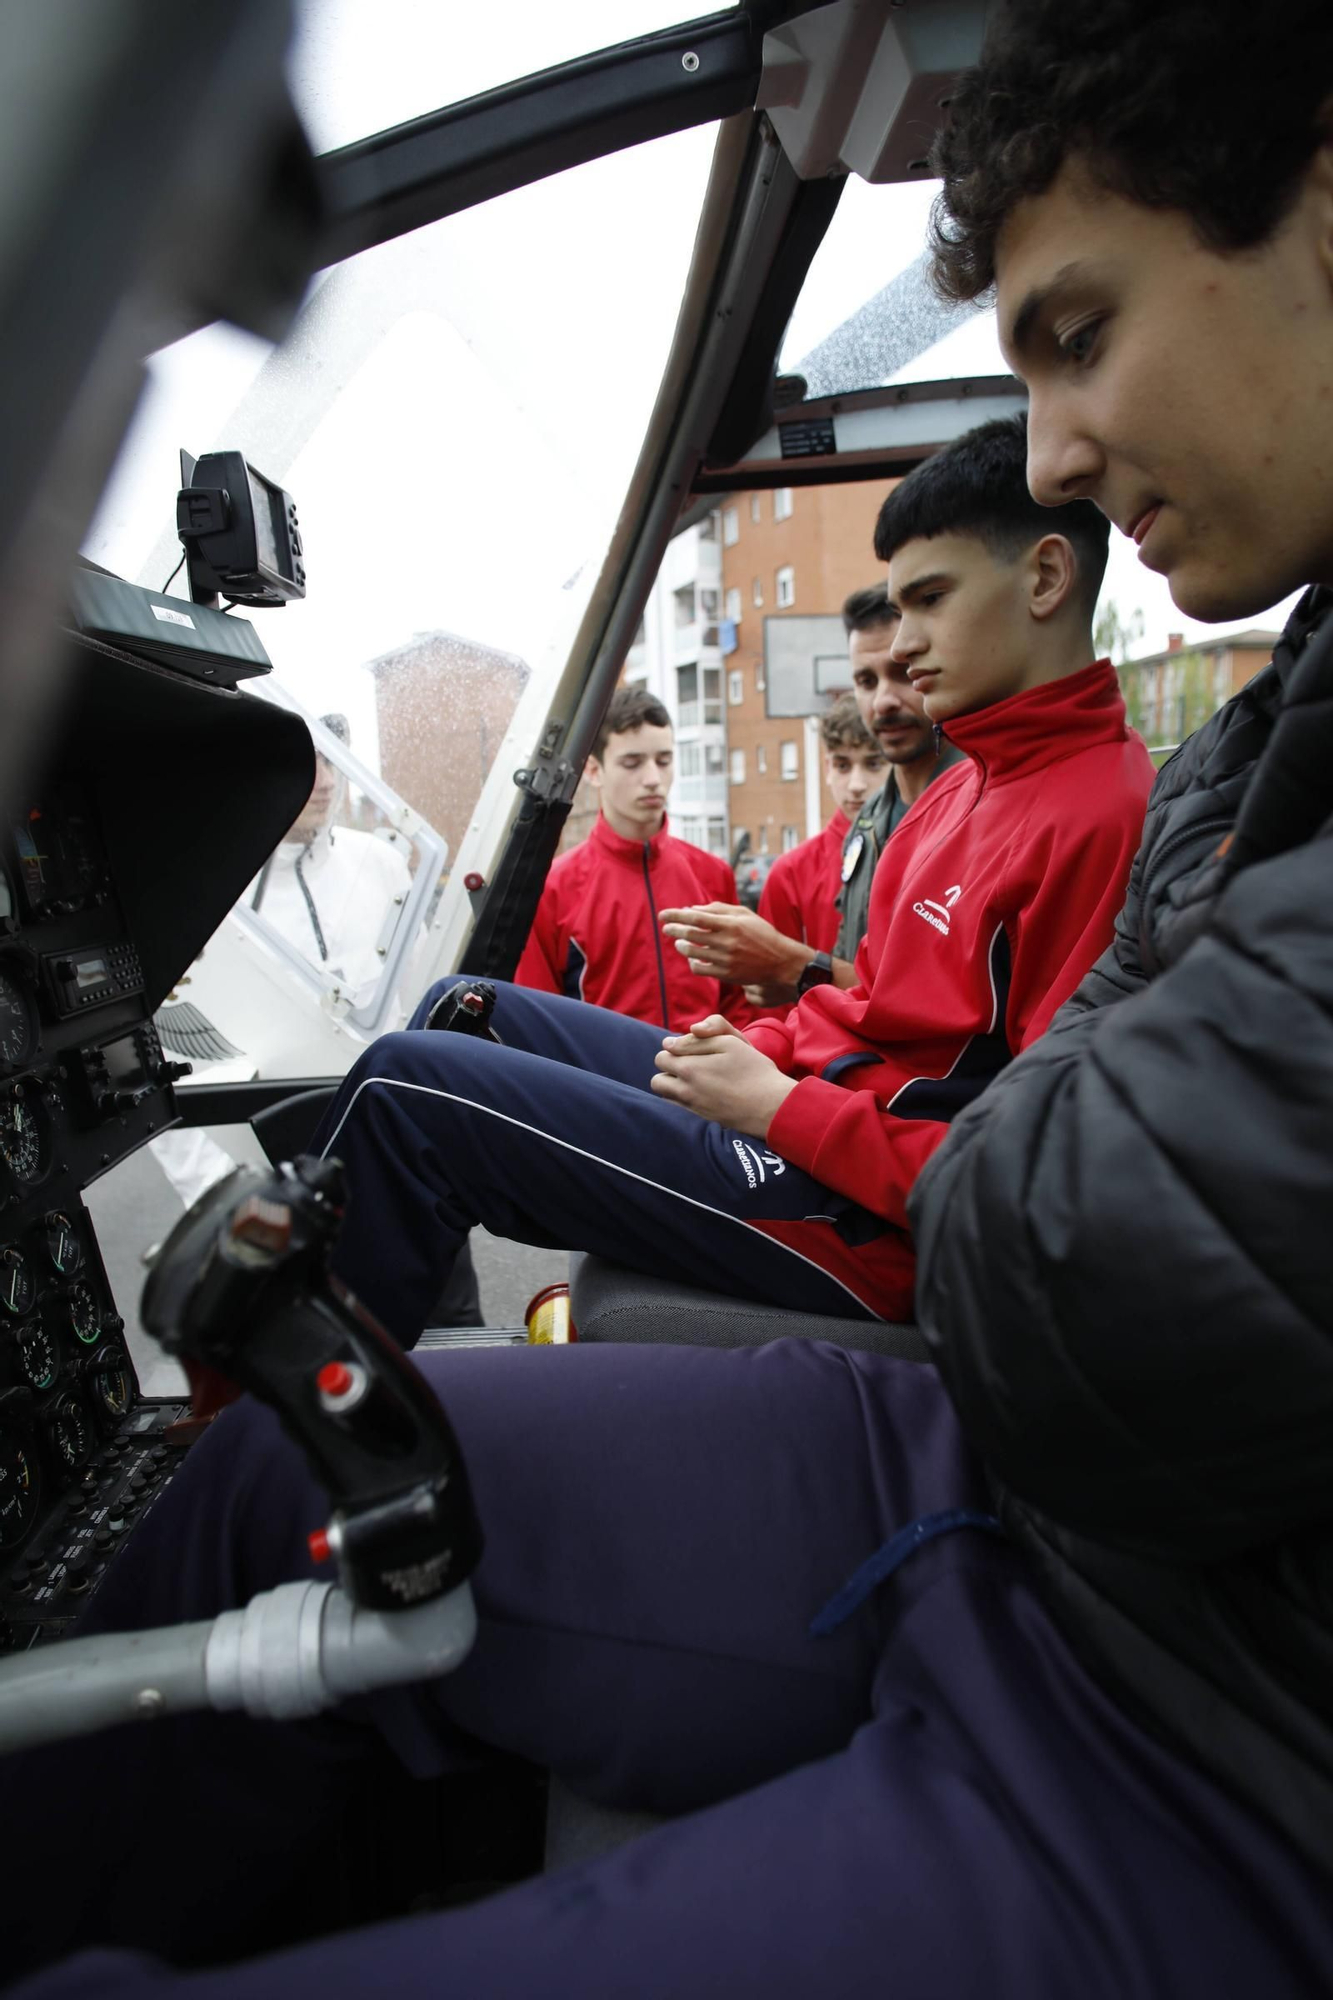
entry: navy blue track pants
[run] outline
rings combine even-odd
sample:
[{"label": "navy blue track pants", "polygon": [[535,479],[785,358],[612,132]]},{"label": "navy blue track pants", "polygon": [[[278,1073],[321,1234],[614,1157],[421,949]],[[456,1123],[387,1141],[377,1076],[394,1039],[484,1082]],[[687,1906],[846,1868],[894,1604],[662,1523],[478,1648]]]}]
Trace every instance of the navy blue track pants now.
[{"label": "navy blue track pants", "polygon": [[[1073,2000],[1274,2000],[1328,1993],[1333,1912],[1282,1839],[1136,1727],[1088,1678],[1043,1611],[1010,1544],[969,1528],[927,1543],[827,1637],[811,1636],[811,1618],[876,1546],[919,1515],[986,1507],[985,1489],[934,1370],[801,1341],[748,1350],[613,1346],[426,1355],[468,1459],[488,1546],[474,1581],[482,1623],[475,1651],[456,1675],[306,1724],[261,1725],[233,1716],[166,1719],[9,1761],[0,1960],[24,2000],[274,2000],[314,1993],[326,2000],[612,2000]],[[478,1739],[548,1763],[586,1794],[679,1816],[626,1848],[468,1907],[303,1941],[311,1883],[325,1883],[324,1928],[341,1922],[337,1840],[376,1845],[401,1764],[440,1773],[476,1757]],[[123,1552],[95,1607],[100,1624],[140,1625],[205,1616],[310,1567],[304,1541],[327,1505],[269,1413],[244,1403],[221,1417]]]},{"label": "navy blue track pants", "polygon": [[585,1003],[501,984],[493,1021],[504,1046],[461,1034],[423,1029],[430,1011],[455,980],[431,988],[406,1031],[381,1038],[352,1068],[313,1142],[313,1150],[342,1158],[348,1169],[349,1205],[336,1260],[337,1272],[405,1346],[415,1342],[457,1251],[474,1224],[524,1242],[593,1251],[640,1271],[812,1313],[869,1318],[886,1316],[882,1272],[888,1248],[901,1291],[902,1234],[751,1140],[650,1093],[663,1030]]}]

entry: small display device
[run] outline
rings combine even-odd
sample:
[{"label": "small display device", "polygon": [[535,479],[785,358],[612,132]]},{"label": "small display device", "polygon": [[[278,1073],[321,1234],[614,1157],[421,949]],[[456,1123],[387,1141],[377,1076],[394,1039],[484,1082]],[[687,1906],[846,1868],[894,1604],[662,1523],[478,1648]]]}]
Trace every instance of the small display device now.
[{"label": "small display device", "polygon": [[192,597],[197,604],[215,606],[220,595],[247,606],[278,606],[307,594],[303,550],[296,510],[290,495],[251,467],[239,451],[216,451],[195,460],[181,452],[182,485],[177,498],[177,529],[185,550]]},{"label": "small display device", "polygon": [[144,991],[143,970],[136,950],[128,942],[79,948],[43,957],[42,965],[47,995],[58,1019],[64,1019],[86,1009]]}]

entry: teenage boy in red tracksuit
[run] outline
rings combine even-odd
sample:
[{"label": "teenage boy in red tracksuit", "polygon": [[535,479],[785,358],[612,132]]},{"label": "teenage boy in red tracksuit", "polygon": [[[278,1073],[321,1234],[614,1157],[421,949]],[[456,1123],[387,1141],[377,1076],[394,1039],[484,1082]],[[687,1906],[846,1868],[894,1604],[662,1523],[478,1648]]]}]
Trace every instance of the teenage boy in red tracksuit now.
[{"label": "teenage boy in red tracksuit", "polygon": [[421,1029],[444,988],[431,989],[407,1032],[382,1038],[348,1073],[315,1145],[346,1162],[350,1199],[335,1268],[400,1340],[411,1345],[469,1228],[596,1252],[645,1272],[815,1312],[911,1317],[914,1265],[904,1206],[915,1176],[955,1115],[1044,1025],[1109,939],[1139,835],[1152,772],[1143,744],[1129,731],[1115,673],[1106,661],[1090,665],[1090,621],[1105,561],[1108,526],[1091,506],[1038,510],[1027,494],[1022,420],[982,426],[912,474],[884,502],[875,540],[900,617],[893,648],[966,760],[937,778],[895,834],[876,876],[857,989],[816,988],[784,1019],[740,1033],[718,1012],[676,1035],[559,997],[502,986],[494,1018],[501,1045]]},{"label": "teenage boy in red tracksuit", "polygon": [[659,912],[680,902],[736,902],[734,875],[726,861],[670,834],[665,809],[674,767],[673,734],[667,709],[643,689],[622,688],[613,697],[587,765],[587,778],[599,793],[600,813],[588,838],[552,864],[515,978],[518,985],[582,1000],[659,1027],[682,1030],[705,1013],[717,1011],[741,1027],[755,1018],[740,986],[697,974],[662,939]]},{"label": "teenage boy in red tracksuit", "polygon": [[842,881],[843,843],[859,810],[882,783],[887,767],[886,755],[864,725],[854,698],[845,694],[820,719],[824,780],[836,808],[821,832],[778,857],[770,867],[757,914],[788,937],[812,946],[816,952],[832,953],[841,918],[836,905]]}]

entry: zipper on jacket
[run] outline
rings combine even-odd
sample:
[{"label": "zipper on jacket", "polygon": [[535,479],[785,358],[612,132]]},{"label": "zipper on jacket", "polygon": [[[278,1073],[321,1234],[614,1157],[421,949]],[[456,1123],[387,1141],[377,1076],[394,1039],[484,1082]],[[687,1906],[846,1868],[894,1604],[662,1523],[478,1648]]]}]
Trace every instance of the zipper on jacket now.
[{"label": "zipper on jacket", "polygon": [[663,1026],[669,1033],[671,1029],[668,1004],[665,971],[660,933],[651,885],[649,866],[649,849],[646,843],[643,849],[642,862],[645,888],[656,955]]},{"label": "zipper on jacket", "polygon": [[1139,892],[1140,902],[1146,902],[1153,882],[1167,859],[1180,849],[1202,838],[1227,832],[1235,825],[1235,814],[1223,817],[1217,816],[1195,822],[1190,827],[1181,828],[1166,838],[1153,854]]}]

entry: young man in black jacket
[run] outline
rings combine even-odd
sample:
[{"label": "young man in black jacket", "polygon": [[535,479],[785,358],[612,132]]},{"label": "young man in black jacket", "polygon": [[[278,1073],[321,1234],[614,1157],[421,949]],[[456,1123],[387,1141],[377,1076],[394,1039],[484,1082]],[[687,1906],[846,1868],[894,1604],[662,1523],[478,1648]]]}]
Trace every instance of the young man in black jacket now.
[{"label": "young man in black jacket", "polygon": [[[477,1649],[452,1678],[307,1726],[164,1719],[6,1768],[13,1818],[3,1962],[11,1976],[83,1944],[129,1946],[52,1968],[32,1996],[378,1994],[699,1996],[1228,2000],[1328,1994],[1333,1972],[1333,1247],[1333,630],[1309,598],[1273,664],[1163,772],[1118,939],[1051,1030],[960,1117],[915,1192],[922,1320],[941,1370],[794,1341],[748,1351],[588,1346],[432,1359],[468,1458],[486,1531]],[[1325,0],[1018,0],[976,76],[957,87],[944,159],[943,266],[958,294],[998,281],[1003,339],[1032,390],[1032,479],[1042,499],[1092,494],[1197,613],[1249,616],[1301,581],[1333,585],[1333,14]],[[301,1944],[282,1958],[240,1957],[309,1934],[300,1886],[333,1888],[331,1833],[354,1816],[389,1742],[420,1771],[475,1757],[478,1737],[552,1765],[580,1791],[681,1816],[621,1852],[461,1910]],[[119,1558],[102,1600],[132,1619],[197,1618],[302,1573],[326,1503],[266,1412],[227,1413]],[[211,1967],[200,1981],[142,1957]],[[61,1868],[73,1825],[83,1866]]]}]

